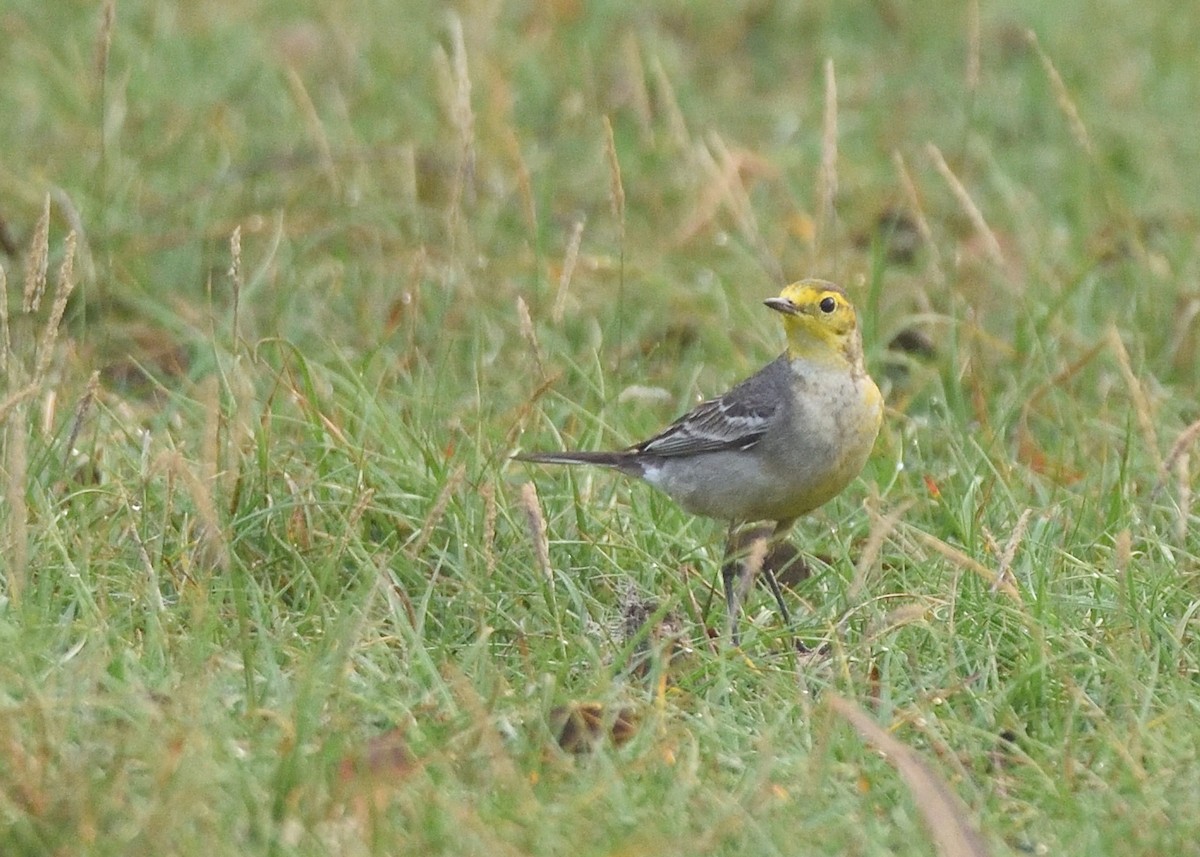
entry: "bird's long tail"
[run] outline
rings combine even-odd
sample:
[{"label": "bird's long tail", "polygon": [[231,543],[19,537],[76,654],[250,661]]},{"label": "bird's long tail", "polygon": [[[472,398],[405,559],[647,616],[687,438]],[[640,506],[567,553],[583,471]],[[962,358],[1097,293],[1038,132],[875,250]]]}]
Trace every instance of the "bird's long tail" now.
[{"label": "bird's long tail", "polygon": [[515,455],[513,459],[534,463],[571,465],[576,464],[586,464],[613,467],[624,469],[628,467],[630,460],[629,454],[625,452],[599,452],[577,451],[562,451],[564,452],[526,453]]}]

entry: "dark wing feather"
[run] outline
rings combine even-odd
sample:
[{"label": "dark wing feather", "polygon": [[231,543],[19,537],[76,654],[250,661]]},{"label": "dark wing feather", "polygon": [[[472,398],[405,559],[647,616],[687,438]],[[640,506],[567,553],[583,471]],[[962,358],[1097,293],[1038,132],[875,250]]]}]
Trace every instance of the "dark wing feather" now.
[{"label": "dark wing feather", "polygon": [[714,451],[748,449],[758,442],[766,432],[779,407],[781,396],[779,368],[784,368],[777,360],[721,397],[703,402],[657,435],[631,448],[633,453],[668,457],[685,456]]}]

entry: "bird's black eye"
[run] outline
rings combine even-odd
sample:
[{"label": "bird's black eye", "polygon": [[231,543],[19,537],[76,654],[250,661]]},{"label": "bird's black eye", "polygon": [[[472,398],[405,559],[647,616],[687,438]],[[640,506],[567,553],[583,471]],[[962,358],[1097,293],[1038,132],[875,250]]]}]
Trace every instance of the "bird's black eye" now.
[{"label": "bird's black eye", "polygon": [[819,304],[821,311],[827,314],[834,312],[837,305],[836,300],[831,296],[827,296]]}]

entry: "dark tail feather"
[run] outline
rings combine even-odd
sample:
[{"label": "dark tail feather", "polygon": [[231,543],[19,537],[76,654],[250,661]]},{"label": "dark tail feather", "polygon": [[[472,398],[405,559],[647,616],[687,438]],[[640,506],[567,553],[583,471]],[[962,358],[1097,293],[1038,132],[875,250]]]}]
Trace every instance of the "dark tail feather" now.
[{"label": "dark tail feather", "polygon": [[564,451],[563,452],[541,453],[536,452],[514,455],[515,460],[537,463],[550,464],[586,464],[613,467],[627,469],[632,462],[630,454],[625,452],[606,452]]}]

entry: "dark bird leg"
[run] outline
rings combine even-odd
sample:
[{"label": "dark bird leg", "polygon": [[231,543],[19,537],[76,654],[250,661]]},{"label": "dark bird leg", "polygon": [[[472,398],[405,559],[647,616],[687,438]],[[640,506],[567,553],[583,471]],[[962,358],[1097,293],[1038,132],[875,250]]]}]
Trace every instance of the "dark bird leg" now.
[{"label": "dark bird leg", "polygon": [[773,569],[765,564],[762,570],[765,579],[777,603],[785,627],[791,627],[791,620],[789,611],[784,600],[782,588],[778,582]]},{"label": "dark bird leg", "polygon": [[769,587],[778,605],[782,619],[786,627],[791,627],[790,613],[785,602],[782,591],[775,574],[774,562],[772,562],[775,546],[782,541],[793,524],[795,518],[778,521],[771,536],[770,547],[767,560],[763,564],[763,573]]},{"label": "dark bird leg", "polygon": [[739,532],[737,522],[730,525],[721,568],[731,641],[735,647],[741,643],[738,627],[741,603],[752,588],[754,577],[761,573],[776,602],[784,625],[790,628],[791,618],[776,572],[777,567],[786,567],[795,555],[779,547],[795,519],[779,521],[773,530],[764,526],[752,527]]},{"label": "dark bird leg", "polygon": [[732,646],[736,647],[740,645],[740,637],[738,627],[739,600],[737,590],[737,582],[740,577],[739,567],[741,563],[740,551],[737,542],[737,522],[731,522],[728,532],[721,568],[727,612],[727,619]]}]

